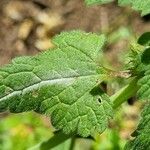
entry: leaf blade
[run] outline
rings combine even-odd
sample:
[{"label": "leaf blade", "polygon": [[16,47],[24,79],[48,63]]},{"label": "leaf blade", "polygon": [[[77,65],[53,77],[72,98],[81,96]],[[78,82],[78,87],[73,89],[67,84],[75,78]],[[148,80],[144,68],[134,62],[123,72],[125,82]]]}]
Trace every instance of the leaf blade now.
[{"label": "leaf blade", "polygon": [[146,32],[144,33],[140,36],[138,40],[138,44],[140,44],[144,46],[150,46],[150,32]]},{"label": "leaf blade", "polygon": [[[98,51],[102,49],[105,39],[103,35],[99,35],[77,31],[73,31],[68,33],[65,32],[59,35],[54,38],[54,42],[56,46],[53,50],[49,50],[36,56],[30,57],[23,57],[14,59],[10,65],[5,66],[0,69],[0,112],[8,109],[12,112],[18,113],[19,112],[29,111],[33,110],[37,112],[46,114],[51,116],[53,125],[58,129],[63,130],[64,133],[68,134],[76,132],[78,134],[83,136],[87,136],[91,134],[95,131],[100,133],[104,131],[108,124],[108,120],[112,115],[112,107],[108,97],[106,96],[101,98],[103,102],[99,103],[98,98],[103,95],[103,93],[98,85],[103,81],[106,76],[102,67],[97,62]],[[91,92],[96,86],[98,89],[96,94]]]}]

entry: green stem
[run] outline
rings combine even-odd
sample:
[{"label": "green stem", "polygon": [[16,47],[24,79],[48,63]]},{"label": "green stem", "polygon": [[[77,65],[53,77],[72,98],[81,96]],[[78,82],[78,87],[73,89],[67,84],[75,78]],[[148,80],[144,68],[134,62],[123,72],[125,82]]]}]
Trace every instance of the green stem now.
[{"label": "green stem", "polygon": [[76,139],[74,135],[71,139],[71,142],[69,150],[73,150],[74,148]]},{"label": "green stem", "polygon": [[67,135],[59,131],[54,135],[54,136],[47,141],[43,142],[40,146],[40,150],[46,150],[51,149],[58,145],[62,143],[74,135],[71,135],[73,134]]},{"label": "green stem", "polygon": [[110,98],[113,103],[113,108],[116,109],[118,107],[124,102],[130,98],[135,95],[138,89],[138,85],[137,84],[138,78],[136,77],[132,79],[129,84],[124,87],[115,94],[110,97]]}]

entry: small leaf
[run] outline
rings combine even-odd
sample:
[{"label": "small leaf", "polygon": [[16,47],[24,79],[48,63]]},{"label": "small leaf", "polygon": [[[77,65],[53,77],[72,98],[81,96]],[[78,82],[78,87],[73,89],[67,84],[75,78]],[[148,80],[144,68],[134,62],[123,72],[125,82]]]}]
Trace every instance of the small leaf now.
[{"label": "small leaf", "polygon": [[141,11],[142,12],[142,16],[146,15],[150,13],[150,0],[118,0],[118,4],[122,6],[125,5],[131,5],[134,10]]},{"label": "small leaf", "polygon": [[[122,6],[127,5],[131,5],[134,10],[140,11],[142,12],[142,16],[146,15],[150,13],[150,0],[118,0],[118,5]],[[103,4],[108,3],[114,1],[112,0],[85,0],[85,3],[88,5]]]},{"label": "small leaf", "polygon": [[150,48],[146,48],[148,49],[145,49],[141,56],[141,62],[144,64],[150,64]]},{"label": "small leaf", "polygon": [[[112,105],[107,95],[103,93],[98,86],[104,79],[107,76],[102,66],[97,62],[98,54],[105,42],[105,37],[102,35],[98,35],[90,33],[86,33],[81,31],[73,31],[71,32],[64,32],[54,38],[54,41],[56,48],[46,51],[34,57],[22,57],[14,59],[11,64],[5,66],[0,69],[0,111],[8,110],[15,113],[33,110],[37,112],[46,114],[51,116],[52,123],[57,129],[61,129],[65,134],[76,133],[85,137],[95,132],[103,132],[107,126],[108,120],[112,115]],[[97,93],[93,93],[92,90],[97,87]],[[101,104],[97,99],[101,98]]]},{"label": "small leaf", "polygon": [[141,51],[141,62],[137,67],[139,71],[139,74],[143,75],[142,76],[140,80],[138,81],[139,89],[137,94],[138,94],[139,99],[147,100],[150,99],[150,69],[149,71],[150,65],[150,48],[145,49],[142,53]]},{"label": "small leaf", "polygon": [[146,46],[150,46],[150,32],[145,32],[147,33],[142,34],[138,40],[138,43],[141,45]]}]

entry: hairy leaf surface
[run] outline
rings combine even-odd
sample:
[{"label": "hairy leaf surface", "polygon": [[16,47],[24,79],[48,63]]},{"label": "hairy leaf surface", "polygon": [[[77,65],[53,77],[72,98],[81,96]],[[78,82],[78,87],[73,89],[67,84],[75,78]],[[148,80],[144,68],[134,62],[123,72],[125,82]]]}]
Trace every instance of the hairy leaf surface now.
[{"label": "hairy leaf surface", "polygon": [[141,119],[136,131],[131,135],[134,137],[134,139],[127,143],[126,147],[124,148],[127,150],[149,150],[150,148],[150,104],[147,104],[144,108],[144,109],[141,115],[142,119]]},{"label": "hairy leaf surface", "polygon": [[108,120],[112,114],[112,108],[108,96],[101,91],[99,85],[103,80],[105,76],[103,68],[99,65],[97,60],[98,54],[104,43],[105,39],[103,35],[99,35],[77,31],[73,31],[71,32],[65,32],[55,37],[53,41],[56,46],[56,48],[46,51],[34,57],[20,57],[13,60],[11,64],[5,66],[0,69],[0,111],[8,110],[15,113],[33,110],[41,113],[45,113],[51,116],[52,124],[58,129],[62,129],[66,133],[74,132],[86,137],[95,131],[102,132],[107,126]]},{"label": "hairy leaf surface", "polygon": [[138,82],[140,89],[139,87],[138,93],[139,99],[143,99],[146,100],[150,99],[150,48],[147,48],[141,53],[140,58],[140,62],[137,68],[139,73],[143,76],[142,77]]},{"label": "hairy leaf surface", "polygon": [[[143,99],[146,100],[150,99],[150,70],[148,70],[144,73],[144,77],[141,78],[138,83],[140,88],[138,91],[138,93],[139,99]],[[150,68],[149,64],[147,67],[148,68]]]}]

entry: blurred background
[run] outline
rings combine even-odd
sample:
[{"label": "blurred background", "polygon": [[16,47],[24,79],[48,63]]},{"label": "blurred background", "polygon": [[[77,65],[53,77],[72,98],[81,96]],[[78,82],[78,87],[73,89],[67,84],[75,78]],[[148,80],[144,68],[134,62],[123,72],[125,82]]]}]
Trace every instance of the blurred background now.
[{"label": "blurred background", "polygon": [[[34,55],[40,52],[53,47],[54,46],[51,40],[55,35],[63,31],[67,31],[76,29],[80,29],[89,32],[103,33],[107,35],[108,40],[104,50],[105,55],[109,62],[107,65],[114,66],[118,69],[121,69],[124,61],[124,55],[126,55],[131,43],[135,42],[139,35],[146,31],[150,30],[150,14],[141,18],[140,13],[134,11],[129,7],[121,7],[117,6],[117,1],[106,5],[98,6],[86,7],[83,0],[0,0],[0,64],[1,66],[11,61],[11,59],[17,56],[28,55]],[[0,150],[26,150],[42,141],[47,140],[52,134],[53,128],[50,123],[50,119],[32,112],[20,114],[11,114],[7,112],[0,115]],[[139,113],[142,105],[133,98],[132,98],[117,112],[113,121],[110,121],[109,129],[101,135],[96,135],[96,141],[77,138],[74,150],[122,150],[127,140],[131,138],[130,135],[136,127],[137,122],[139,118]],[[111,84],[109,91],[117,91],[123,81],[121,79],[119,82]],[[63,145],[66,150],[68,149],[67,145],[71,141],[67,140]],[[63,149],[58,146],[56,149]]]}]

